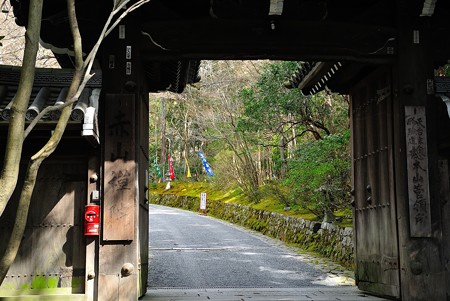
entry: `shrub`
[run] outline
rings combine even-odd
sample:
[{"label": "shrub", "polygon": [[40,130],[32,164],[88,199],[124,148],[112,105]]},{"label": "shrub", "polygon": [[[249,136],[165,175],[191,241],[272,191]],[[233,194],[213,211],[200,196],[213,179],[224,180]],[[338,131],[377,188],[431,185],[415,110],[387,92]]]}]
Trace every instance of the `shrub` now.
[{"label": "shrub", "polygon": [[285,184],[291,186],[291,198],[297,203],[320,217],[324,217],[333,219],[333,212],[338,209],[344,209],[349,207],[348,197],[350,189],[350,171],[351,165],[349,147],[349,130],[343,134],[335,134],[327,136],[321,140],[307,142],[299,146],[295,158],[290,161],[288,174]]}]

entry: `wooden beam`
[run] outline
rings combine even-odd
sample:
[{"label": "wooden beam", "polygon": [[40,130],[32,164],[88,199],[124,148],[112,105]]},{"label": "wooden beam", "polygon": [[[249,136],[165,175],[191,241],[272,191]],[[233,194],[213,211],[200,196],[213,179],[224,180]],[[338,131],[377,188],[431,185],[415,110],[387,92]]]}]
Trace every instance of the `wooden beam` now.
[{"label": "wooden beam", "polygon": [[317,76],[322,69],[326,68],[326,63],[322,62],[318,62],[312,69],[301,81],[298,86],[299,89],[303,89],[307,86],[312,84],[314,87],[315,82],[319,81],[318,80]]},{"label": "wooden beam", "polygon": [[393,60],[395,52],[395,41],[397,33],[394,28],[356,23],[283,20],[274,20],[274,29],[272,29],[270,19],[250,20],[196,19],[189,20],[152,21],[142,25],[142,52],[146,60],[182,58],[215,59],[246,58],[252,59],[261,58],[308,58],[313,57],[321,61],[334,60],[343,60],[385,62]]}]

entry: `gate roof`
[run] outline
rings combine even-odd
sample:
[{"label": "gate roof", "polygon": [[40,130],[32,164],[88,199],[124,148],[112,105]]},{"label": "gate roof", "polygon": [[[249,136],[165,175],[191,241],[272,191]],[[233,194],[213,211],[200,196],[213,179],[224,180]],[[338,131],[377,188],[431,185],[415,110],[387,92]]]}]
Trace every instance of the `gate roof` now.
[{"label": "gate roof", "polygon": [[[133,27],[134,45],[139,48],[151,91],[170,89],[179,93],[187,83],[198,81],[198,61],[202,59],[259,59],[264,58],[290,60],[333,62],[382,63],[392,62],[396,55],[396,46],[400,19],[415,22],[426,17],[432,28],[434,55],[437,61],[446,62],[450,51],[448,43],[442,43],[442,37],[450,35],[450,1],[422,0],[372,0],[368,1],[354,0],[265,0],[153,0],[134,12],[126,22]],[[47,0],[44,4],[41,38],[56,54],[63,66],[69,66],[66,53],[71,51],[72,41],[68,25],[65,2],[57,0]],[[95,42],[114,1],[77,0],[77,12],[84,46],[87,53]],[[29,0],[13,0],[13,5],[18,24],[25,25]]]},{"label": "gate roof", "polygon": [[[72,79],[73,70],[67,69],[58,69],[40,68],[36,70],[34,83],[29,102],[26,118],[29,122],[46,107],[55,105],[60,101],[64,102],[66,93]],[[101,86],[102,75],[98,71],[87,84],[79,99],[73,106],[72,112],[69,124],[76,124],[83,125],[83,128],[89,128],[85,121],[85,115],[88,107],[94,107],[93,113],[96,119],[98,108],[98,103]],[[20,74],[21,68],[9,66],[0,66],[0,125],[7,125],[10,117],[10,108],[11,102],[17,91],[20,78]],[[38,126],[43,126],[57,122],[59,117],[59,111],[53,111],[46,115],[38,122]],[[95,137],[94,142],[98,140],[97,131],[95,128],[95,134],[91,132]],[[94,131],[93,124],[91,130]]]}]

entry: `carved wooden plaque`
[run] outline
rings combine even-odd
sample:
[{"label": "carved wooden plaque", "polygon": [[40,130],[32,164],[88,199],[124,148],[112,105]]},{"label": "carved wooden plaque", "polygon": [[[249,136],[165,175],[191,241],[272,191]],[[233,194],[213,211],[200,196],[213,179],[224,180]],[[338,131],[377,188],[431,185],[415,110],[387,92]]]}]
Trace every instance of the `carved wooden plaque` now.
[{"label": "carved wooden plaque", "polygon": [[428,165],[427,142],[425,107],[421,106],[405,106],[406,143],[408,182],[409,209],[410,223],[410,233],[411,237],[431,237],[431,222],[430,203],[429,184]]},{"label": "carved wooden plaque", "polygon": [[105,120],[105,152],[104,181],[104,197],[103,202],[104,206],[103,223],[103,240],[125,240],[130,241],[134,239],[135,197],[135,130],[134,121],[135,103],[133,95],[107,95],[106,99]]}]

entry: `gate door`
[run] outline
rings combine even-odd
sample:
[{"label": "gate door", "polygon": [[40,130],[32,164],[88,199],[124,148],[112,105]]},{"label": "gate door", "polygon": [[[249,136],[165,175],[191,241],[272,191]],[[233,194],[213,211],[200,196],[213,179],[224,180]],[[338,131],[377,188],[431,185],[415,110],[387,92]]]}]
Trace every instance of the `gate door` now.
[{"label": "gate door", "polygon": [[[85,264],[85,245],[83,233],[83,215],[86,196],[86,171],[87,163],[82,159],[73,157],[69,159],[59,158],[51,158],[42,163],[37,179],[30,206],[27,225],[18,254],[5,279],[0,289],[0,296],[16,296],[17,300],[44,300],[51,299],[50,295],[60,295],[60,300],[85,300],[84,294]],[[21,187],[18,187],[0,222],[0,228],[9,229],[14,223],[18,198]],[[0,243],[0,255],[6,247],[8,239],[1,236]]]},{"label": "gate door", "polygon": [[352,173],[354,204],[354,221],[356,277],[357,284],[360,289],[378,294],[399,297],[400,293],[399,282],[398,242],[397,233],[394,178],[393,145],[393,108],[391,82],[391,72],[389,68],[382,68],[373,73],[352,88],[351,95],[351,116],[353,169]]}]

